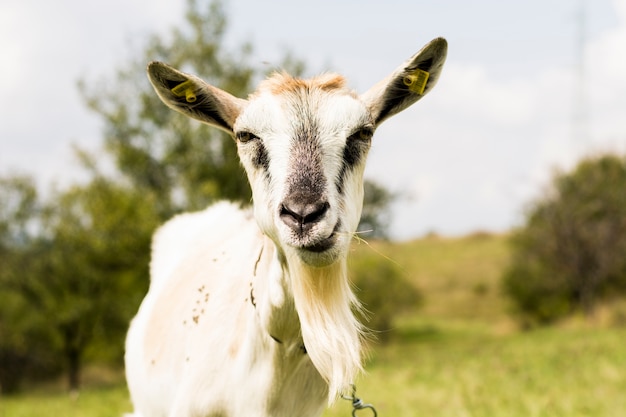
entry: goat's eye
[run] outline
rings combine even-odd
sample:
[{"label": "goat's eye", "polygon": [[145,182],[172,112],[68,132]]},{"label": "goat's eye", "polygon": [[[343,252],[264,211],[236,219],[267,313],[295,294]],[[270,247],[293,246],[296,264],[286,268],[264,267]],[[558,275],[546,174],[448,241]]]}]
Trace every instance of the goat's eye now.
[{"label": "goat's eye", "polygon": [[236,138],[239,142],[244,143],[252,141],[259,138],[258,137],[258,136],[246,131],[241,131],[236,133]]},{"label": "goat's eye", "polygon": [[361,128],[348,137],[349,140],[369,141],[372,139],[374,131],[372,127],[367,126]]}]

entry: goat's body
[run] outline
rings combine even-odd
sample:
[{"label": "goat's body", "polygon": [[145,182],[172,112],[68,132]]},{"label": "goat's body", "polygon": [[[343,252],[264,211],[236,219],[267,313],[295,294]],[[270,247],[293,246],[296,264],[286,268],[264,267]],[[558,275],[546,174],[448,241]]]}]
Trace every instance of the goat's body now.
[{"label": "goat's body", "polygon": [[[221,203],[202,212],[179,216],[168,223],[156,234],[153,251],[151,288],[130,328],[127,344],[127,377],[135,408],[139,415],[171,417],[178,416],[313,416],[321,414],[327,395],[327,386],[303,349],[297,316],[292,302],[282,290],[283,277],[276,275],[273,283],[259,282],[254,277],[259,276],[266,280],[270,270],[281,271],[272,242],[262,235],[249,212],[244,212],[229,204]],[[280,317],[281,324],[272,335],[262,322],[265,313]],[[261,312],[255,306],[257,300],[271,296],[276,300],[272,312]]]},{"label": "goat's body", "polygon": [[201,213],[182,215],[163,226],[154,239],[150,289],[128,333],[126,360],[128,383],[136,413],[143,417],[303,417],[320,415],[325,405],[347,389],[362,368],[362,328],[352,312],[360,307],[350,288],[347,272],[347,257],[352,235],[357,230],[363,202],[363,174],[374,131],[382,122],[417,101],[435,85],[446,57],[447,42],[437,38],[361,96],[346,87],[344,78],[334,73],[304,80],[277,73],[260,84],[247,100],[237,98],[197,78],[156,61],[148,66],[148,74],[157,94],[168,106],[184,114],[230,133],[235,139],[238,155],[251,185],[254,215],[223,202]]}]

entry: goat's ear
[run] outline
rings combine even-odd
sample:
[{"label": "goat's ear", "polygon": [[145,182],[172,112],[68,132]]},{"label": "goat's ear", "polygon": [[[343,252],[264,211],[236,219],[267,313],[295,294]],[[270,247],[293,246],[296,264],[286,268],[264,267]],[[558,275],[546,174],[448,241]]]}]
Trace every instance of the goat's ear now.
[{"label": "goat's ear", "polygon": [[151,62],[147,69],[149,79],[162,101],[171,108],[193,118],[226,131],[232,134],[235,121],[245,106],[247,101],[236,97],[216,87],[210,85],[199,78],[179,71],[161,62]]},{"label": "goat's ear", "polygon": [[447,55],[447,41],[442,38],[435,38],[390,75],[381,81],[361,96],[373,116],[376,125],[405,109],[420,99],[434,87],[438,79]]}]

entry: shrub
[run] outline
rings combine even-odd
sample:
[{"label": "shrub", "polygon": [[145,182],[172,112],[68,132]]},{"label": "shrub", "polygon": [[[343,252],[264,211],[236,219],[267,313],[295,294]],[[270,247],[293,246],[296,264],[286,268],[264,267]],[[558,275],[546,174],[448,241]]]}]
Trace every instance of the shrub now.
[{"label": "shrub", "polygon": [[392,328],[394,317],[403,312],[421,306],[422,300],[420,292],[404,278],[403,274],[399,267],[391,261],[377,254],[371,253],[354,253],[350,260],[350,273],[351,279],[355,286],[357,296],[361,301],[366,311],[360,318],[363,323],[370,329],[374,331],[379,340],[386,342],[389,336],[389,332]]},{"label": "shrub", "polygon": [[571,173],[556,173],[547,194],[533,204],[528,212],[525,226],[515,233],[512,239],[513,251],[512,260],[503,278],[505,292],[510,296],[520,317],[527,323],[549,323],[575,311],[582,311],[590,315],[599,301],[626,293],[626,158],[609,154],[583,159]]}]

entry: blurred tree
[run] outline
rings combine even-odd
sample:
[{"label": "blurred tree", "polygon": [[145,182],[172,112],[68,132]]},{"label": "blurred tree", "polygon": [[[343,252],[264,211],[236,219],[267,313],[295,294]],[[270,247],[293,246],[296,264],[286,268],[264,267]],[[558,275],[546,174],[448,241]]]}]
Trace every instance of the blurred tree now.
[{"label": "blurred tree", "polygon": [[405,279],[399,267],[390,260],[381,258],[381,255],[361,250],[352,254],[349,261],[350,269],[350,277],[355,287],[357,296],[363,305],[365,312],[360,315],[360,319],[366,327],[374,331],[375,336],[382,342],[388,342],[394,318],[403,312],[420,307],[422,303],[421,292]]},{"label": "blurred tree", "polygon": [[365,234],[366,237],[370,237],[382,239],[386,239],[390,236],[388,236],[391,217],[390,211],[391,205],[399,196],[399,195],[390,191],[386,188],[375,181],[366,179],[364,183],[364,203],[358,231]]},{"label": "blurred tree", "polygon": [[[2,258],[1,286],[3,294],[11,294],[12,307],[8,313],[14,317],[21,312],[27,320],[23,325],[15,324],[11,331],[26,331],[34,334],[33,343],[47,346],[49,351],[56,352],[64,358],[71,391],[78,389],[81,364],[85,351],[99,339],[110,344],[109,340],[116,340],[117,356],[121,357],[121,344],[128,322],[147,286],[147,268],[151,235],[159,221],[154,210],[154,198],[136,193],[127,187],[97,177],[86,186],[76,186],[51,198],[49,204],[43,206],[28,219],[38,233],[23,245],[25,232],[14,227],[13,240],[3,252],[10,256]],[[25,209],[17,214],[2,216],[8,221],[25,215]],[[24,193],[20,206],[26,206],[31,195]],[[23,351],[26,356],[34,354],[28,349]]]},{"label": "blurred tree", "polygon": [[204,1],[188,0],[184,25],[163,36],[153,35],[144,51],[125,68],[118,71],[113,82],[91,86],[82,80],[80,87],[87,105],[103,118],[105,127],[104,133],[106,146],[119,169],[138,190],[148,190],[158,195],[158,208],[162,218],[168,218],[176,211],[201,209],[216,199],[224,198],[245,202],[250,200],[251,194],[243,171],[239,164],[233,140],[227,134],[178,114],[163,105],[147,80],[145,68],[149,61],[160,60],[188,72],[200,75],[209,82],[243,98],[251,91],[251,83],[257,72],[248,62],[252,47],[246,43],[233,53],[227,52],[224,44],[226,18],[222,2],[214,1],[207,5]]},{"label": "blurred tree", "polygon": [[[106,146],[118,169],[140,190],[148,190],[158,195],[157,205],[162,218],[167,220],[174,212],[201,209],[217,199],[227,199],[249,203],[252,194],[237,156],[234,141],[229,135],[174,112],[161,103],[146,77],[145,68],[147,61],[159,60],[199,76],[236,96],[245,97],[253,90],[255,82],[266,72],[249,64],[253,46],[245,44],[231,52],[225,45],[227,20],[222,2],[218,0],[209,3],[199,0],[188,0],[184,25],[165,36],[153,35],[145,49],[137,59],[118,71],[114,81],[90,86],[83,80],[79,84],[83,96],[88,106],[104,119],[104,133]],[[388,206],[397,197],[375,182],[365,181],[365,200],[361,230],[371,230],[372,237],[386,237],[389,224]],[[279,67],[295,75],[301,75],[305,69],[304,63],[288,51]]]},{"label": "blurred tree", "polygon": [[156,199],[149,194],[140,194],[129,188],[101,178],[96,178],[86,186],[73,187],[55,198],[55,205],[47,209],[44,218],[44,236],[48,236],[50,247],[48,255],[39,261],[40,271],[35,275],[37,282],[24,281],[23,285],[35,288],[43,276],[45,288],[33,293],[32,301],[38,304],[43,314],[51,320],[50,324],[57,332],[60,348],[66,359],[70,389],[77,389],[79,384],[79,371],[85,350],[96,340],[123,340],[128,323],[147,287],[150,238],[159,221],[154,209]]},{"label": "blurred tree", "polygon": [[14,177],[0,178],[0,251],[6,250],[10,247],[26,246],[33,238],[33,234],[32,221],[39,209],[39,205],[36,187],[32,178],[25,176],[12,176]]},{"label": "blurred tree", "polygon": [[555,174],[550,192],[534,204],[528,214],[525,226],[513,236],[513,255],[511,263],[504,277],[504,288],[513,301],[522,318],[531,323],[536,322],[543,323],[555,320],[578,309],[590,314],[599,300],[626,292],[626,158],[614,155],[603,155],[582,160],[572,172]]},{"label": "blurred tree", "polygon": [[0,392],[13,392],[19,389],[22,382],[27,376],[36,375],[39,370],[55,371],[54,358],[46,347],[50,339],[50,335],[44,323],[31,313],[31,306],[19,295],[11,291],[11,285],[29,274],[30,261],[37,256],[37,221],[40,211],[40,205],[34,181],[30,177],[20,176],[0,178]]},{"label": "blurred tree", "polygon": [[[78,388],[81,364],[88,351],[119,358],[123,349],[124,332],[146,290],[150,236],[157,225],[179,211],[201,209],[221,197],[247,203],[252,195],[236,154],[236,145],[228,135],[178,114],[162,104],[146,79],[145,64],[152,60],[160,60],[203,77],[209,82],[243,98],[252,90],[251,85],[266,72],[250,65],[251,45],[245,44],[230,53],[225,44],[226,17],[220,0],[188,0],[184,24],[165,35],[153,35],[138,58],[116,72],[114,79],[93,84],[80,81],[79,86],[86,105],[103,119],[106,154],[114,161],[114,171],[107,179],[101,167],[102,156],[77,150],[77,154],[92,176],[87,184],[51,192],[45,203],[39,202],[32,179],[18,177],[0,180],[0,296],[0,385],[7,386],[26,370],[39,367],[54,372],[59,367],[47,362],[49,358],[64,356],[71,389]],[[370,226],[378,224],[371,210],[382,213],[386,194],[376,185],[372,199],[377,208],[367,211]],[[305,68],[302,62],[287,52],[281,67],[295,75],[300,75]],[[384,228],[376,226],[377,234]]]}]

